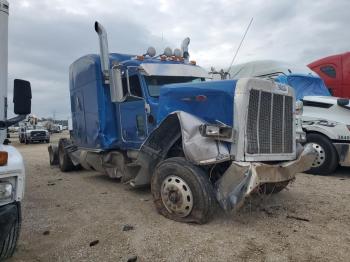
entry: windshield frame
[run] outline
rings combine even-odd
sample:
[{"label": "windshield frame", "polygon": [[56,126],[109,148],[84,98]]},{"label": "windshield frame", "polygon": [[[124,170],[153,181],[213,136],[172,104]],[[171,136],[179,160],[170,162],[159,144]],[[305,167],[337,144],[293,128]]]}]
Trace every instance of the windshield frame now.
[{"label": "windshield frame", "polygon": [[[198,77],[184,76],[172,76],[154,75],[150,76],[146,75],[143,75],[144,80],[146,87],[148,95],[153,98],[159,98],[160,94],[160,89],[161,91],[162,86],[166,85],[175,84],[191,83],[200,82],[204,82],[205,80],[205,78]],[[181,79],[188,78],[189,80],[190,81],[172,82],[154,85],[155,86],[160,87],[156,95],[154,92],[151,92],[149,83],[151,79],[152,78],[183,78]],[[192,79],[192,80],[189,79],[193,78]],[[197,81],[192,81],[195,80]]]}]

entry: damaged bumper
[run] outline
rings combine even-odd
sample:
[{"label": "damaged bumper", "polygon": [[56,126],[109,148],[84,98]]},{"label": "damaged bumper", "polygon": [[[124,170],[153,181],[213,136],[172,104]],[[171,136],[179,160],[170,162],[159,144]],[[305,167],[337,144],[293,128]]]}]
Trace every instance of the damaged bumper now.
[{"label": "damaged bumper", "polygon": [[216,183],[216,196],[219,203],[223,209],[227,211],[239,208],[243,203],[245,198],[261,185],[267,183],[276,183],[293,180],[296,173],[303,172],[310,168],[316,156],[316,153],[311,145],[307,145],[298,155],[298,159],[273,165],[257,162],[238,162],[234,161],[224,174]]}]

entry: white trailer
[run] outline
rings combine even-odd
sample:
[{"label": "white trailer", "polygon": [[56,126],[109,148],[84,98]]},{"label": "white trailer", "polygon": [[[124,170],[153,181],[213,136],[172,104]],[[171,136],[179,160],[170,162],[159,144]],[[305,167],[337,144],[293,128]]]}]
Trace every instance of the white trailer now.
[{"label": "white trailer", "polygon": [[24,119],[26,115],[30,113],[31,95],[30,83],[23,80],[15,80],[14,95],[14,111],[18,116],[7,120],[7,90],[8,68],[8,26],[9,4],[6,0],[0,0],[0,261],[13,255],[19,234],[21,221],[21,202],[23,198],[25,177],[25,170],[22,156],[15,148],[7,144],[6,136],[8,127]]},{"label": "white trailer", "polygon": [[305,96],[303,99],[303,121],[302,125],[303,129],[306,133],[306,137],[307,143],[312,144],[314,148],[317,152],[317,156],[309,172],[317,174],[332,174],[339,165],[344,166],[350,166],[350,104],[349,99],[323,96]]}]

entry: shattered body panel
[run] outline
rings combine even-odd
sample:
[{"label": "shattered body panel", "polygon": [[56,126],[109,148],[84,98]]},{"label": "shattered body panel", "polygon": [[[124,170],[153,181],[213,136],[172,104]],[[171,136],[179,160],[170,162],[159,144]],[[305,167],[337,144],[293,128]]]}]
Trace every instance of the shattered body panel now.
[{"label": "shattered body panel", "polygon": [[315,152],[311,145],[307,145],[301,153],[299,153],[297,160],[285,162],[273,165],[256,162],[238,162],[234,161],[224,174],[216,183],[216,193],[217,199],[223,209],[227,211],[239,208],[243,203],[245,198],[257,189],[261,185],[265,183],[276,183],[293,180],[296,173],[302,172],[310,168],[315,158]]}]

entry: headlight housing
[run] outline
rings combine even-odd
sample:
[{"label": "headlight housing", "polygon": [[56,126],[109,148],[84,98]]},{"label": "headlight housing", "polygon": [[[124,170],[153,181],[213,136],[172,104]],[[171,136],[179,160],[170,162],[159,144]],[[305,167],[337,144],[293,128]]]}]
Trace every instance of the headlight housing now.
[{"label": "headlight housing", "polygon": [[202,124],[204,125],[199,126],[199,130],[202,136],[206,137],[210,137],[220,139],[228,139],[232,138],[233,131],[231,127],[227,126],[222,126],[224,125],[218,126],[220,125]]},{"label": "headlight housing", "polygon": [[0,182],[0,201],[2,201],[11,200],[13,195],[14,189],[11,183],[5,182]]},{"label": "headlight housing", "polygon": [[302,115],[303,113],[303,102],[301,101],[297,101],[295,107],[295,113],[298,115]]}]

